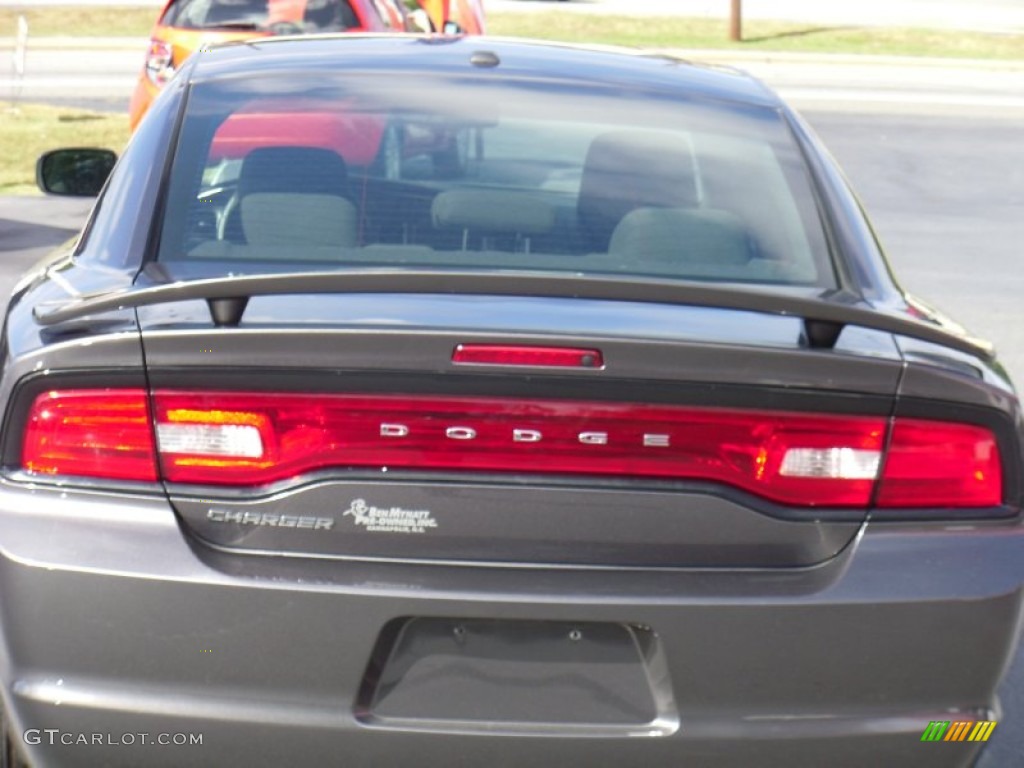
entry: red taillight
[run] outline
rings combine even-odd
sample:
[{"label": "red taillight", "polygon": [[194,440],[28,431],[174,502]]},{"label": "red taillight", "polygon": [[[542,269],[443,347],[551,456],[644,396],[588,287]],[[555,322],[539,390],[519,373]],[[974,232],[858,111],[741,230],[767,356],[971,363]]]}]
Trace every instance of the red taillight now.
[{"label": "red taillight", "polygon": [[154,85],[161,87],[172,78],[175,71],[173,63],[173,49],[171,45],[160,40],[154,39],[150,41],[145,61],[145,71],[149,79]]},{"label": "red taillight", "polygon": [[604,364],[602,354],[599,350],[580,348],[510,345],[465,344],[457,346],[452,355],[452,362],[459,364],[555,367],[602,368]]},{"label": "red taillight", "polygon": [[82,476],[115,479],[152,481],[157,478],[154,445],[146,392],[142,389],[120,389],[116,390],[74,390],[43,393],[36,398],[29,413],[22,450],[22,464],[25,469],[42,474]]},{"label": "red taillight", "polygon": [[995,435],[981,426],[897,418],[884,459],[888,418],[596,402],[474,397],[240,393],[156,391],[151,418],[143,389],[55,391],[38,396],[31,407],[22,453],[24,469],[43,474],[138,480],[156,480],[157,452],[162,476],[171,482],[241,486],[262,485],[322,469],[349,468],[503,472],[692,480],[730,485],[783,505],[867,508],[877,487],[878,507],[990,507],[1002,504],[1002,465]]},{"label": "red taillight", "polygon": [[1002,464],[998,445],[991,431],[981,426],[897,418],[886,458],[877,501],[879,507],[992,507],[1002,503]]},{"label": "red taillight", "polygon": [[[871,496],[885,434],[885,419],[589,402],[484,398],[337,395],[211,394],[157,392],[154,399],[162,472],[172,482],[247,485],[271,482],[325,467],[366,467],[382,469],[458,470],[690,479],[730,484],[786,505],[866,506]],[[228,444],[249,446],[245,452]]]}]

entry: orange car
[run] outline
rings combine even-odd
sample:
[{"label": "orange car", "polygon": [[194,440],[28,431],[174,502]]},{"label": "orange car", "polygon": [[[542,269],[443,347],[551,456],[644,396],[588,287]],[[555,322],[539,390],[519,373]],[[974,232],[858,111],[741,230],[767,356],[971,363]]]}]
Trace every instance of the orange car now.
[{"label": "orange car", "polygon": [[477,35],[485,32],[482,0],[406,0],[406,6],[417,4],[425,10],[434,29],[447,31],[445,25],[451,23],[456,25],[454,31]]},{"label": "orange car", "polygon": [[204,45],[245,39],[260,36],[347,32],[441,31],[480,34],[484,33],[484,14],[481,0],[168,0],[152,30],[149,48],[130,105],[130,127],[134,130],[161,88],[190,54]]}]

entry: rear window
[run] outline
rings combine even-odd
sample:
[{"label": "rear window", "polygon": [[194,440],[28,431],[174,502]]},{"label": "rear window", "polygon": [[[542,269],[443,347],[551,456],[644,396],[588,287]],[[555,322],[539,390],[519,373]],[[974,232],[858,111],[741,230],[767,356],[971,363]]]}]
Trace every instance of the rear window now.
[{"label": "rear window", "polygon": [[322,75],[205,82],[193,86],[173,168],[158,258],[222,263],[224,271],[322,270],[329,265],[439,267],[480,270],[513,269],[721,281],[834,286],[834,276],[807,171],[785,121],[773,109],[607,88],[474,77],[432,79],[349,73],[342,77]]},{"label": "rear window", "polygon": [[361,25],[348,0],[178,0],[167,9],[161,23],[168,26],[186,29],[229,29],[263,31],[279,34],[301,34],[344,31]]}]

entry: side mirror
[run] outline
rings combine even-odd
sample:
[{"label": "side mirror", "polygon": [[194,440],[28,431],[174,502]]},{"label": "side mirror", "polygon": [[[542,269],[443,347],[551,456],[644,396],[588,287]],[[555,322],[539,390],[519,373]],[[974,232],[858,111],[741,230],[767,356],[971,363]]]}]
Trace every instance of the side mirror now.
[{"label": "side mirror", "polygon": [[37,184],[41,190],[49,194],[80,197],[94,197],[101,191],[117,160],[117,154],[107,149],[89,148],[67,148],[48,151],[37,160],[36,173]]},{"label": "side mirror", "polygon": [[445,35],[459,35],[463,34],[463,29],[457,22],[450,20],[444,22],[442,30]]}]

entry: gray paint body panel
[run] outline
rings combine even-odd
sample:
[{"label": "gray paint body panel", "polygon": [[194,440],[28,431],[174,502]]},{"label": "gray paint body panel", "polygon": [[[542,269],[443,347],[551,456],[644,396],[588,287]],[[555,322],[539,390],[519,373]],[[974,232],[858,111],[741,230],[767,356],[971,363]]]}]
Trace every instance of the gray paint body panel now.
[{"label": "gray paint body panel", "polygon": [[797,319],[715,309],[659,307],[638,307],[629,303],[531,298],[487,299],[468,297],[331,296],[276,299],[278,307],[290,307],[275,320],[259,312],[258,299],[241,328],[211,331],[205,305],[140,308],[148,364],[155,369],[195,365],[199,361],[211,368],[260,365],[276,369],[374,369],[415,373],[468,371],[469,367],[451,365],[451,354],[458,343],[591,344],[600,346],[607,362],[604,370],[557,371],[573,376],[732,383],[754,386],[800,387],[890,396],[894,395],[902,361],[889,336],[875,332],[850,333],[850,345],[831,351],[801,349]]},{"label": "gray paint body panel", "polygon": [[[278,764],[286,751],[293,762],[316,763],[325,753],[355,765],[450,765],[451,753],[472,756],[492,741],[473,736],[410,728],[382,731],[361,725],[353,706],[373,649],[387,623],[404,616],[625,623],[652,628],[663,645],[679,713],[679,730],[663,737],[574,739],[505,736],[510,755],[499,766],[572,755],[592,765],[638,764],[667,765],[710,759],[723,766],[787,766],[831,754],[827,764],[853,767],[873,758],[883,764],[966,766],[976,747],[922,751],[919,735],[929,720],[984,716],[1007,655],[1009,636],[976,628],[1011,625],[1018,620],[1024,531],[1018,523],[963,526],[869,526],[853,547],[818,568],[751,570],[569,570],[373,563],[303,563],[301,579],[288,574],[288,565],[259,557],[251,574],[233,573],[242,558],[189,546],[165,500],[135,495],[75,495],[7,483],[0,487],[0,575],[6,588],[2,614],[8,645],[0,662],[19,721],[72,731],[106,731],[113,720],[127,732],[203,732],[203,748],[32,747],[29,755],[41,765],[139,765]],[[906,661],[916,658],[944,672],[923,677]],[[538,716],[554,723],[559,716],[540,700]],[[49,522],[49,537],[38,536],[41,511]],[[943,562],[947,578],[935,577],[931,562]],[[145,646],[145,658],[124,654]]]},{"label": "gray paint body panel", "polygon": [[[865,395],[876,397],[875,415],[888,416],[903,365],[890,338],[876,332],[850,333],[843,352],[802,349],[796,319],[708,308],[644,307],[613,302],[545,298],[491,299],[457,296],[312,296],[302,300],[256,299],[241,328],[211,330],[195,327],[210,322],[204,305],[182,304],[139,309],[151,386],[179,388],[181,373],[204,361],[201,387],[264,387],[276,372],[288,372],[292,388],[359,392],[359,375],[376,374],[373,385],[403,395],[428,378],[436,391],[475,394],[485,382],[519,381],[522,395],[601,400],[600,392],[617,391],[617,398],[643,402],[650,392],[686,403],[685,386],[703,386],[703,402],[756,409],[773,408],[772,392],[787,398],[793,411],[807,407],[793,392],[816,392],[820,407],[858,407]],[[804,566],[832,557],[853,538],[865,514],[806,511],[800,523],[788,522],[699,490],[621,479],[621,490],[581,477],[562,480],[573,488],[546,488],[542,463],[536,476],[515,476],[513,486],[500,479],[478,483],[451,477],[445,484],[362,471],[354,481],[286,487],[268,496],[209,489],[195,502],[170,489],[186,525],[201,538],[217,546],[294,555],[653,566]],[[560,370],[454,365],[450,359],[457,344],[474,342],[537,345],[590,345],[601,349],[605,364],[601,370]],[[429,512],[436,527],[411,536],[355,530],[345,511],[356,498],[380,507]],[[280,515],[332,520],[330,530],[283,528],[276,524]],[[547,332],[512,330],[540,318]],[[749,395],[729,394],[730,387],[742,387]],[[581,336],[579,328],[590,324],[596,331]]]},{"label": "gray paint body panel", "polygon": [[[243,550],[299,555],[412,560],[475,561],[497,563],[542,563],[557,566],[646,566],[650,567],[742,565],[746,567],[805,566],[833,557],[859,529],[859,522],[830,522],[825,511],[817,519],[800,522],[777,520],[735,502],[702,493],[653,490],[617,490],[575,479],[576,487],[550,488],[506,484],[497,479],[486,485],[465,479],[451,484],[394,480],[373,482],[329,481],[308,485],[257,500],[239,501],[207,494],[199,498],[180,496],[172,489],[172,499],[183,520],[198,537],[216,545]],[[417,517],[419,526],[377,532],[351,512],[358,501],[369,509],[398,510]]]}]

